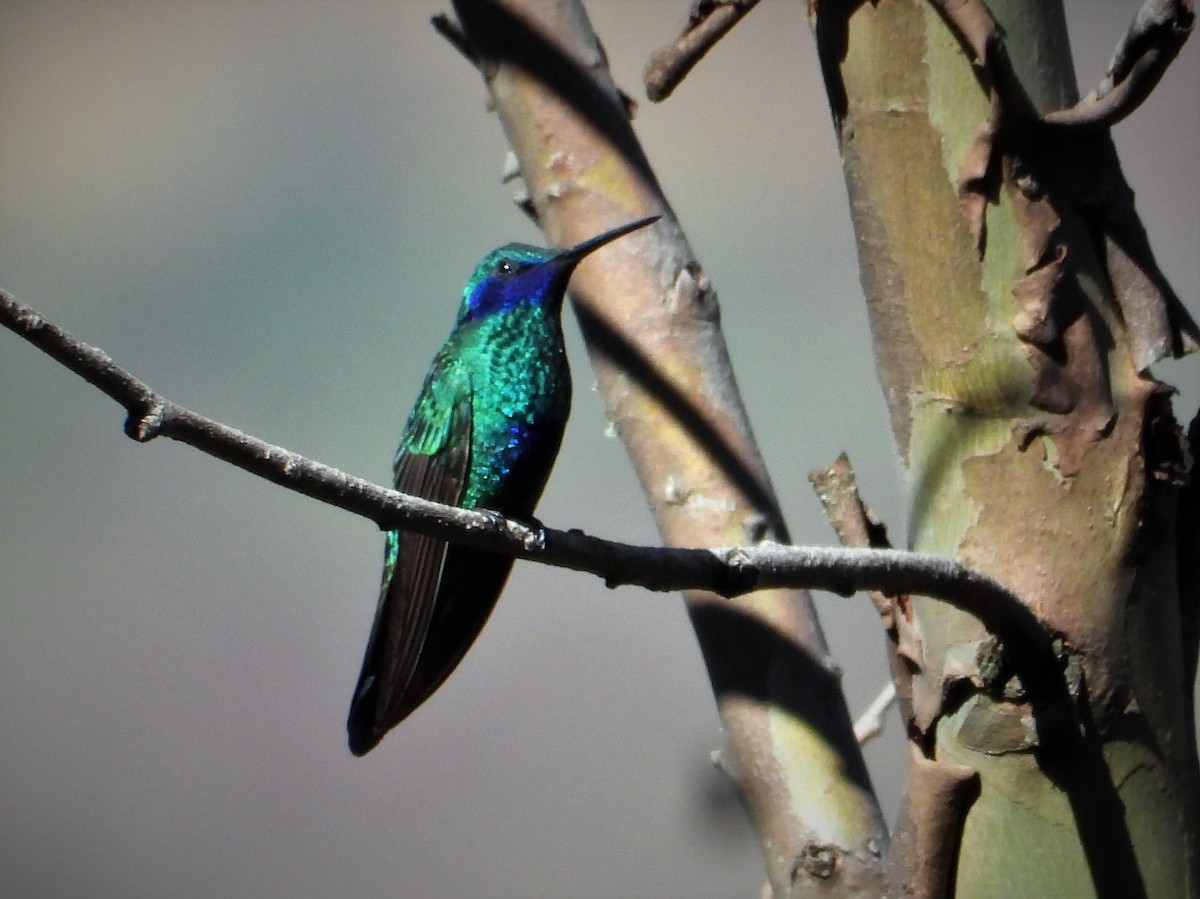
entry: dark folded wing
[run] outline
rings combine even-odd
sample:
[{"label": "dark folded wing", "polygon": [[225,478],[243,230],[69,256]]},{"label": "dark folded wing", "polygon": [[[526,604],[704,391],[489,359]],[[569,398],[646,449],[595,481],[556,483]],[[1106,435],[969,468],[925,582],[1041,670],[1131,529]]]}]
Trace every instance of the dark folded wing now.
[{"label": "dark folded wing", "polygon": [[[435,612],[447,551],[446,542],[412,532],[389,532],[380,597],[347,724],[350,748],[358,756],[372,749],[389,729],[409,714],[431,692],[421,685],[428,678],[415,678]],[[409,421],[395,463],[395,489],[451,505],[459,503],[467,477],[471,438],[471,388],[467,377],[446,369],[439,358]]]}]

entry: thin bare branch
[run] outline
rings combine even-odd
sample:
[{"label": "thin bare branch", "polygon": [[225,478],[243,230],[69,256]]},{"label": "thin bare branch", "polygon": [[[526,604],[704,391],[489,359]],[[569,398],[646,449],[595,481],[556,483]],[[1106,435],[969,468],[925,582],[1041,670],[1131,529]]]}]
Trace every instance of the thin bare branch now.
[{"label": "thin bare branch", "polygon": [[142,443],[160,435],[183,442],[274,483],[371,520],[384,529],[401,527],[480,548],[601,576],[609,586],[634,585],[659,592],[703,588],[728,597],[768,587],[801,586],[849,595],[858,590],[912,591],[941,598],[976,614],[1001,636],[1036,652],[1048,648],[1050,637],[1016,596],[1000,583],[949,558],[901,551],[786,546],[767,542],[748,547],[696,549],[637,546],[593,537],[576,530],[562,531],[508,519],[492,512],[448,506],[383,488],[227,426],[170,402],[116,364],[108,354],[75,338],[0,289],[0,322],[109,395],[128,411],[125,433]]},{"label": "thin bare branch", "polygon": [[882,733],[884,725],[884,714],[895,704],[897,695],[895,685],[889,681],[881,690],[868,706],[855,721],[854,728],[855,736],[861,746]]},{"label": "thin bare branch", "polygon": [[[483,59],[485,82],[549,244],[565,245],[631,215],[664,214],[657,228],[612,249],[608,266],[581,267],[572,284],[571,297],[607,417],[625,445],[664,543],[687,547],[790,542],[762,455],[755,443],[721,329],[717,291],[689,244],[631,124],[597,37],[579,0],[453,0],[458,20]],[[787,587],[728,600],[703,589],[683,594],[717,703],[739,791],[758,834],[770,880],[778,895],[797,895],[796,861],[816,846],[838,845],[842,862],[820,888],[845,895],[877,896],[882,885],[887,830],[852,730],[852,720],[810,597],[802,590]],[[857,853],[859,846],[875,846],[874,854]]]},{"label": "thin bare branch", "polygon": [[455,21],[445,13],[438,13],[431,17],[431,23],[436,31],[443,37],[469,62],[478,69],[479,63],[477,55],[469,40]]},{"label": "thin bare branch", "polygon": [[[825,468],[811,471],[808,476],[842,545],[853,548],[891,549],[886,526],[872,514],[860,496],[853,470],[845,453],[841,453],[834,463]],[[892,675],[893,700],[898,702],[901,714],[910,737],[916,733],[913,702],[914,674],[923,663],[920,641],[916,637],[911,620],[911,599],[907,593],[893,594],[873,589],[868,595],[880,616],[887,638],[885,645],[889,670]],[[861,745],[864,739],[856,722],[855,731]]]},{"label": "thin bare branch", "polygon": [[[857,548],[891,548],[886,528],[868,509],[858,493],[855,477],[846,453],[841,453],[831,466],[810,471],[808,477],[824,508],[826,515],[844,546]],[[893,627],[895,612],[895,598],[878,591],[871,591],[868,596],[888,628]]]},{"label": "thin bare branch", "polygon": [[1045,122],[1058,126],[1081,126],[1104,127],[1112,126],[1134,112],[1151,93],[1191,33],[1195,21],[1193,0],[1145,0],[1116,49],[1105,76],[1098,87],[1070,108],[1049,112],[1043,117]]},{"label": "thin bare branch", "polygon": [[681,33],[672,43],[661,48],[652,54],[644,72],[643,81],[648,98],[655,103],[665,100],[709,50],[726,34],[757,4],[760,0],[695,0],[689,14],[688,19]]}]

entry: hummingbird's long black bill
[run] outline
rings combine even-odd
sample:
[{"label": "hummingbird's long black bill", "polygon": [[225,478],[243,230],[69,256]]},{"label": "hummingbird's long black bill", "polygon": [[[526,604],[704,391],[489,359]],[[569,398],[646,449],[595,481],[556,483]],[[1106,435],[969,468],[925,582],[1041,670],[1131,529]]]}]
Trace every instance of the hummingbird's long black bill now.
[{"label": "hummingbird's long black bill", "polygon": [[567,262],[576,263],[591,252],[622,236],[659,220],[662,214],[647,217],[616,227],[561,251],[553,260],[558,263]]}]

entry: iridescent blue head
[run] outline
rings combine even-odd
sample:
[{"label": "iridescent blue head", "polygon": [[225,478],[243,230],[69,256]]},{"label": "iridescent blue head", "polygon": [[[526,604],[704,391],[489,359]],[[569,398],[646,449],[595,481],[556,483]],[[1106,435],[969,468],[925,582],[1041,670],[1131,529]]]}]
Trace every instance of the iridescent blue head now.
[{"label": "iridescent blue head", "polygon": [[545,305],[552,314],[559,311],[569,281],[575,267],[585,256],[616,238],[658,220],[659,216],[651,216],[617,227],[568,249],[542,248],[520,243],[512,243],[491,252],[478,265],[466,285],[458,317],[459,324],[503,313],[523,304]]}]

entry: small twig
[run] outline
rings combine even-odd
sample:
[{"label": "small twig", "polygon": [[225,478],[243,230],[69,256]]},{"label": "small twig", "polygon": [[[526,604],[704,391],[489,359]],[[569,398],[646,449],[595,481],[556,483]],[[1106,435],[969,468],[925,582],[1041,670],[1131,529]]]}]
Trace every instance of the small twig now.
[{"label": "small twig", "polygon": [[682,32],[672,43],[654,52],[646,65],[643,80],[648,98],[655,103],[667,98],[708,51],[746,15],[760,0],[696,0]]},{"label": "small twig", "polygon": [[183,442],[277,484],[372,520],[383,529],[405,528],[471,546],[597,575],[610,586],[633,585],[656,591],[703,589],[730,596],[768,587],[799,586],[849,595],[858,590],[880,589],[889,592],[915,592],[940,598],[977,615],[991,630],[1038,655],[1048,651],[1050,636],[1018,598],[1000,583],[949,558],[901,551],[803,547],[764,543],[755,546],[695,549],[636,546],[589,536],[577,530],[565,531],[533,526],[486,511],[448,506],[380,487],[204,417],[163,398],[120,367],[106,353],[76,339],[0,289],[0,321],[127,408],[126,434],[144,443],[159,435]]},{"label": "small twig", "polygon": [[436,31],[443,37],[469,62],[475,67],[479,69],[479,60],[474,48],[458,24],[445,13],[438,13],[431,17],[431,23]]},{"label": "small twig", "polygon": [[[871,514],[859,495],[854,474],[846,454],[842,452],[831,466],[810,471],[808,477],[824,508],[826,515],[843,545],[855,548],[891,548],[886,527]],[[888,628],[893,626],[896,598],[877,591],[870,591],[869,597]]]},{"label": "small twig", "polygon": [[1043,121],[1056,126],[1109,127],[1124,119],[1139,107],[1151,93],[1188,38],[1194,26],[1193,0],[1145,0],[1114,52],[1105,77],[1096,89],[1070,108],[1045,113]]},{"label": "small twig", "polygon": [[[854,548],[891,548],[886,528],[869,510],[859,494],[854,473],[846,453],[841,453],[831,466],[809,472],[809,478],[842,544]],[[874,590],[867,593],[880,617],[885,630],[888,667],[893,679],[891,700],[898,702],[901,714],[910,736],[914,734],[913,680],[922,660],[919,641],[910,620],[911,600],[907,593],[895,594]],[[863,740],[857,723],[855,729],[861,744]]]},{"label": "small twig", "polygon": [[884,713],[896,702],[896,689],[894,683],[888,682],[875,698],[854,723],[854,730],[855,736],[860,746],[882,733],[884,725]]}]

